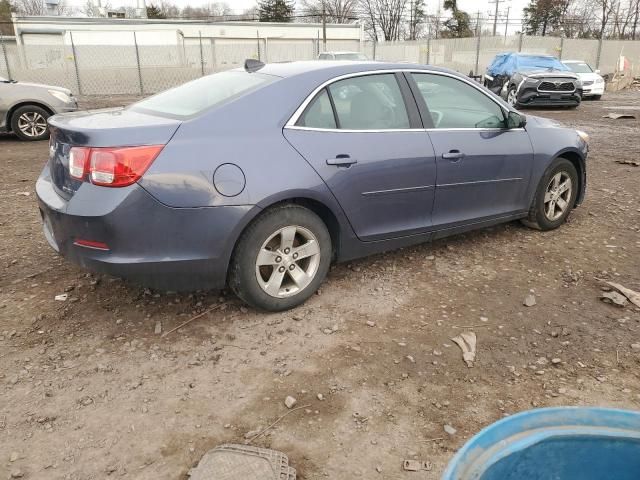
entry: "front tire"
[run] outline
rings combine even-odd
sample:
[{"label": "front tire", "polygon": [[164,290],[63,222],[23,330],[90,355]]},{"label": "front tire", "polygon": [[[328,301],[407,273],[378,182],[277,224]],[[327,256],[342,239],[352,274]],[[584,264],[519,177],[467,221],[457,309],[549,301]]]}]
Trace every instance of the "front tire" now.
[{"label": "front tire", "polygon": [[270,209],[259,216],[243,233],[236,247],[230,266],[229,285],[239,298],[255,308],[268,311],[281,311],[290,309],[304,302],[316,292],[328,273],[332,256],[332,248],[331,237],[326,226],[320,217],[310,210],[298,205],[289,204]]},{"label": "front tire", "polygon": [[507,103],[511,106],[515,108],[516,108],[518,103],[517,100],[517,93],[516,88],[517,87],[513,86],[509,88],[507,95]]},{"label": "front tire", "polygon": [[596,100],[597,101],[601,99],[602,97],[602,95],[595,95],[594,97],[593,95],[593,100]]},{"label": "front tire", "polygon": [[11,126],[12,130],[21,140],[32,141],[44,140],[49,138],[49,131],[47,125],[47,120],[50,115],[49,112],[35,105],[26,105],[15,110],[11,117]]},{"label": "front tire", "polygon": [[553,161],[541,179],[537,189],[536,194],[527,219],[522,221],[526,225],[544,231],[555,229],[565,222],[575,204],[578,193],[579,183],[578,174],[574,165],[567,159],[560,157]]}]

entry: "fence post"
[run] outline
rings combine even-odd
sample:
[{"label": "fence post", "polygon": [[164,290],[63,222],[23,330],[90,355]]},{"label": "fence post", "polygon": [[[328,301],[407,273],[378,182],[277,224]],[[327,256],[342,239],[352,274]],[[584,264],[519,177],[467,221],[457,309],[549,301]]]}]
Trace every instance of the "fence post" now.
[{"label": "fence post", "polygon": [[217,63],[216,65],[217,60],[216,49],[216,40],[214,36],[210,41],[211,43],[211,51],[212,67],[212,71],[216,73],[216,69]]},{"label": "fence post", "polygon": [[600,65],[601,56],[603,43],[603,40],[602,35],[599,41],[597,53],[596,62],[596,69],[599,69]]},{"label": "fence post", "polygon": [[73,56],[75,73],[76,81],[78,89],[78,94],[79,96],[83,95],[80,77],[78,64],[77,59],[77,53],[73,37],[73,32],[69,32],[72,50],[72,54]]},{"label": "fence post", "polygon": [[201,71],[201,75],[204,76],[205,75],[204,70],[204,63],[203,48],[201,31],[199,31],[199,41],[200,55]]},{"label": "fence post", "polygon": [[522,52],[523,43],[524,33],[520,33],[519,40],[518,52]]},{"label": "fence post", "polygon": [[7,53],[2,32],[0,32],[0,44],[3,54],[6,67],[8,80],[12,80],[11,75],[10,67]]},{"label": "fence post", "polygon": [[561,37],[560,39],[559,56],[559,60],[562,60],[563,55],[564,41],[564,37]]},{"label": "fence post", "polygon": [[140,61],[139,50],[137,42],[137,38],[135,30],[133,33],[135,49],[137,66],[139,83],[139,90],[141,95],[144,95],[143,81],[142,77]]},{"label": "fence post", "polygon": [[430,35],[427,39],[427,53],[426,64],[429,65],[430,65],[431,59],[431,39]]},{"label": "fence post", "polygon": [[479,34],[477,38],[476,53],[476,57],[474,75],[478,75],[479,63],[480,50],[481,40],[481,35]]},{"label": "fence post", "polygon": [[257,47],[258,60],[260,61],[261,59],[261,47],[260,42],[259,31],[257,30],[256,29]]}]

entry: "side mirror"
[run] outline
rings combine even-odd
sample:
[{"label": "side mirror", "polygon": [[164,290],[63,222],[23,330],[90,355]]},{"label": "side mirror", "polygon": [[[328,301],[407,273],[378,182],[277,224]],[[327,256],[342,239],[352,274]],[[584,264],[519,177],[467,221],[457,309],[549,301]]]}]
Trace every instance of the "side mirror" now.
[{"label": "side mirror", "polygon": [[601,70],[597,69],[595,71],[596,74],[600,74],[601,72]]},{"label": "side mirror", "polygon": [[507,128],[511,129],[518,128],[523,128],[526,124],[526,117],[518,113],[511,111],[507,112]]}]

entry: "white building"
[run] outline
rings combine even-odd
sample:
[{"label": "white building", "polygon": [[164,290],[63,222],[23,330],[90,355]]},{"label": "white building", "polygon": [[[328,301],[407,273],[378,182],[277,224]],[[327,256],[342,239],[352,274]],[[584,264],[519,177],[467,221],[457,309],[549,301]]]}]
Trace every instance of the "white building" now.
[{"label": "white building", "polygon": [[[4,72],[0,64],[0,75],[11,76],[18,79],[66,86],[81,94],[153,93],[206,74],[242,66],[247,58],[259,59],[266,62],[272,62],[314,59],[324,48],[321,24],[244,22],[214,22],[178,20],[45,17],[14,17],[15,45],[6,51],[11,71]],[[359,51],[363,41],[363,28],[357,24],[345,25],[327,24],[326,29],[326,50],[346,50]]]}]

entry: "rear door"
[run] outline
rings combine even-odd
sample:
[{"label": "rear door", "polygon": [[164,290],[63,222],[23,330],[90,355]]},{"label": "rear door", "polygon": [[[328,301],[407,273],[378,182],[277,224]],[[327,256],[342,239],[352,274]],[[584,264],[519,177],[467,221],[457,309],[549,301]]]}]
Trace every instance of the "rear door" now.
[{"label": "rear door", "polygon": [[450,75],[435,73],[410,73],[414,91],[424,112],[422,116],[433,122],[427,130],[436,154],[437,173],[433,217],[434,229],[440,229],[505,216],[528,209],[527,190],[532,169],[533,149],[527,133],[523,128],[507,129],[503,107],[479,87]]},{"label": "rear door", "polygon": [[285,137],[322,177],[342,207],[356,234],[361,240],[370,241],[420,233],[430,229],[436,168],[433,147],[422,129],[416,105],[403,75],[391,73],[359,74],[338,80],[320,89],[299,116],[295,115],[284,130]]}]

